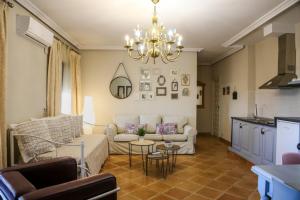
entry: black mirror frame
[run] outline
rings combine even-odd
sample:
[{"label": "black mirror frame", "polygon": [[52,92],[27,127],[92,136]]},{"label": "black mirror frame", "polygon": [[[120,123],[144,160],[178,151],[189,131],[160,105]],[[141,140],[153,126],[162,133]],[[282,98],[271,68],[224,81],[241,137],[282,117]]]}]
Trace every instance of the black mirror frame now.
[{"label": "black mirror frame", "polygon": [[[131,95],[132,91],[132,83],[128,77],[122,76],[118,76],[114,78],[113,78],[110,83],[109,89],[112,96],[118,99],[125,99],[129,97]],[[124,78],[128,80],[131,86],[127,86],[126,89],[127,92],[127,87],[131,87],[130,93],[127,95],[126,93],[126,97],[122,98],[119,97],[114,95],[113,94],[111,90],[111,88],[113,81],[117,79],[118,78]]]}]

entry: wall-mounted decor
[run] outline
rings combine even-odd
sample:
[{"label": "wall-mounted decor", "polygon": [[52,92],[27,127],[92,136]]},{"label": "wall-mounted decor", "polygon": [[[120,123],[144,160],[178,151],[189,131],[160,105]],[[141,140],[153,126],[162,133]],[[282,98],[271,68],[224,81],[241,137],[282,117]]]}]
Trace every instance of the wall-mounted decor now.
[{"label": "wall-mounted decor", "polygon": [[[120,63],[117,68],[110,83],[110,84],[109,88],[112,95],[113,96],[116,98],[120,99],[124,99],[130,96],[130,95],[132,91],[132,84],[129,77],[125,67],[123,63]],[[121,75],[117,75],[120,68],[121,67],[124,69],[125,75],[119,76]]]},{"label": "wall-mounted decor", "polygon": [[157,80],[158,85],[160,86],[164,86],[166,82],[166,78],[162,75],[160,75]]},{"label": "wall-mounted decor", "polygon": [[171,69],[170,72],[170,76],[174,76],[173,77],[178,75],[178,70],[176,69]]},{"label": "wall-mounted decor", "polygon": [[140,81],[140,88],[139,86],[140,91],[151,91],[152,90],[151,83],[150,81]]},{"label": "wall-mounted decor", "polygon": [[149,69],[141,69],[141,79],[144,80],[150,80],[151,76],[151,70]]},{"label": "wall-mounted decor", "polygon": [[226,95],[226,88],[224,87],[222,88],[223,94],[224,95]]},{"label": "wall-mounted decor", "polygon": [[227,86],[226,89],[226,94],[229,95],[230,95],[230,86]]},{"label": "wall-mounted decor", "polygon": [[173,80],[171,84],[171,91],[178,91],[178,82],[175,80]]},{"label": "wall-mounted decor", "polygon": [[166,96],[167,94],[167,88],[165,87],[157,87],[156,90],[156,96]]},{"label": "wall-mounted decor", "polygon": [[181,85],[184,86],[189,86],[190,84],[190,74],[182,74],[181,77]]},{"label": "wall-mounted decor", "polygon": [[237,91],[234,91],[232,94],[232,98],[233,100],[237,100],[238,99],[238,95]]},{"label": "wall-mounted decor", "polygon": [[204,108],[205,92],[205,83],[203,83],[199,81],[197,83],[197,108]]},{"label": "wall-mounted decor", "polygon": [[182,96],[189,96],[189,88],[184,88],[182,91]]},{"label": "wall-mounted decor", "polygon": [[178,93],[172,93],[171,96],[172,101],[173,100],[177,100],[178,98]]},{"label": "wall-mounted decor", "polygon": [[154,98],[154,93],[153,92],[149,92],[147,96],[147,100],[153,100]]},{"label": "wall-mounted decor", "polygon": [[140,99],[143,100],[147,100],[147,92],[141,92],[140,95]]}]

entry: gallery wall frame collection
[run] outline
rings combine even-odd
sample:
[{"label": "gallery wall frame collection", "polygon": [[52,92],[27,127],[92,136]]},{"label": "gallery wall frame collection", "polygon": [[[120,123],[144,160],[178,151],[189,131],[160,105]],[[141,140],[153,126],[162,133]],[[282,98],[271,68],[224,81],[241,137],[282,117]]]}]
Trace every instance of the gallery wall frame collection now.
[{"label": "gallery wall frame collection", "polygon": [[[141,68],[140,73],[139,89],[140,93],[139,98],[141,100],[153,100],[154,96],[161,97],[168,96],[168,87],[170,87],[170,96],[172,100],[179,99],[179,95],[186,97],[190,95],[190,89],[189,91],[190,81],[190,74],[184,73],[180,74],[177,68],[171,68],[169,76],[163,73],[162,72],[161,68]],[[173,81],[168,83],[168,79]]]}]

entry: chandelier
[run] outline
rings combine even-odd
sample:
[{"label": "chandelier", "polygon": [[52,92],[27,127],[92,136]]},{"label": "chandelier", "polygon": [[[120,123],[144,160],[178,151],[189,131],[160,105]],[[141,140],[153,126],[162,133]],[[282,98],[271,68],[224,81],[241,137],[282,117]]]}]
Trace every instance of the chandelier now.
[{"label": "chandelier", "polygon": [[147,30],[143,30],[138,24],[136,29],[134,29],[134,37],[130,38],[127,34],[125,37],[125,48],[127,49],[129,56],[135,60],[140,60],[145,63],[148,63],[150,57],[153,58],[154,64],[156,59],[160,57],[162,61],[166,64],[169,62],[173,62],[179,57],[181,53],[183,48],[182,41],[182,36],[176,32],[176,29],[169,29],[168,32],[163,25],[158,23],[158,19],[156,11],[156,6],[159,0],[152,0],[154,7],[154,11],[152,19],[152,27]]}]

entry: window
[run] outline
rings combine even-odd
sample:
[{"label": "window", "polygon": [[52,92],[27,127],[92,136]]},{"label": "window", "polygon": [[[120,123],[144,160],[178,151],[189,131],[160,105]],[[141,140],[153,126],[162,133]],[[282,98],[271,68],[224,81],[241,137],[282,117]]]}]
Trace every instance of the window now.
[{"label": "window", "polygon": [[62,85],[61,102],[61,113],[66,114],[71,114],[72,110],[71,99],[71,75],[70,66],[69,66],[64,63],[63,62],[62,71]]}]

